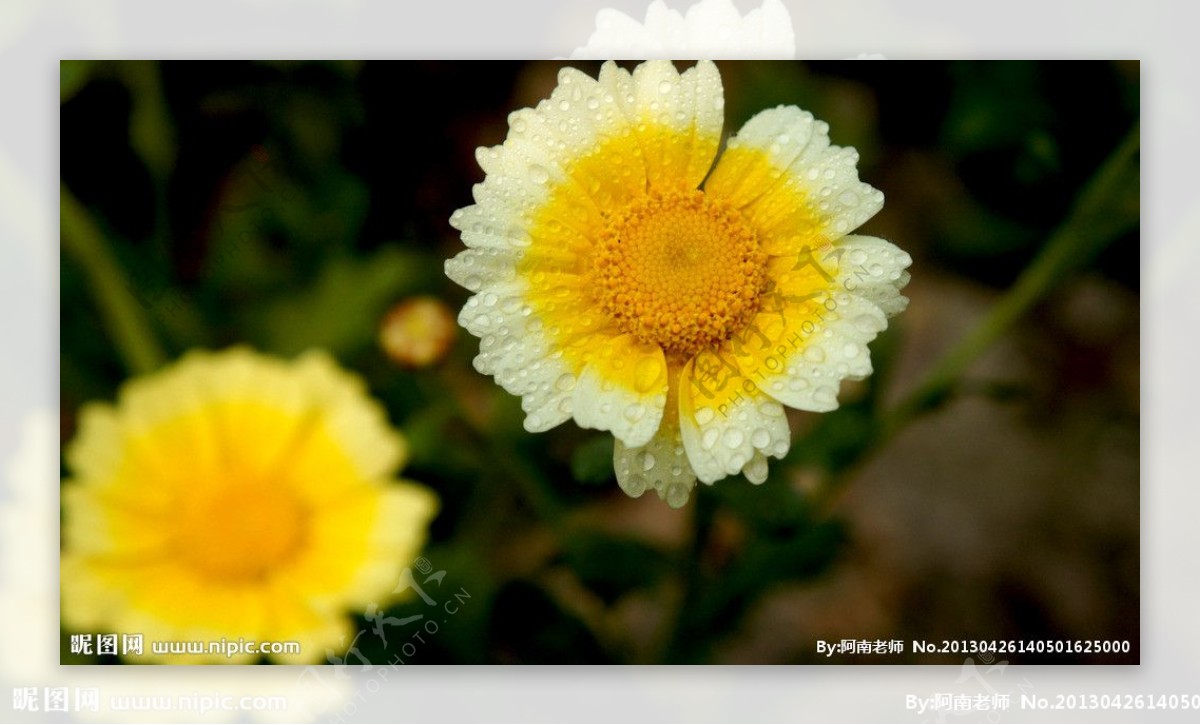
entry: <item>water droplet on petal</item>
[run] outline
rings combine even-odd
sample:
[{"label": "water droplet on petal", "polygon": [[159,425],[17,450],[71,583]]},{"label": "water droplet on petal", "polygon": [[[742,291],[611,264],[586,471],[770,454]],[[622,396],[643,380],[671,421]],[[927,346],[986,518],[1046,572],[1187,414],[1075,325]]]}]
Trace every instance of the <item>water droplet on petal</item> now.
[{"label": "water droplet on petal", "polygon": [[639,403],[632,403],[625,408],[624,415],[627,420],[631,422],[635,422],[641,419],[646,414],[646,407]]},{"label": "water droplet on petal", "polygon": [[662,365],[660,361],[657,357],[644,357],[637,364],[635,371],[635,385],[639,393],[647,393],[651,391],[661,375],[662,369]]},{"label": "water droplet on petal", "polygon": [[712,449],[716,443],[720,435],[719,431],[715,429],[710,429],[705,432],[701,441],[701,445],[703,449],[708,450]]},{"label": "water droplet on petal", "polygon": [[659,92],[664,95],[670,93],[674,85],[669,80],[662,80],[659,85]]},{"label": "water droplet on petal", "polygon": [[815,401],[824,405],[831,405],[836,403],[836,396],[834,390],[827,386],[820,386],[813,392],[813,398]]},{"label": "water droplet on petal", "polygon": [[722,439],[724,444],[729,448],[735,449],[741,446],[744,441],[745,437],[742,431],[736,428],[729,428],[724,434]]},{"label": "water droplet on petal", "polygon": [[640,497],[646,491],[646,480],[641,474],[633,474],[619,481],[621,487],[626,494],[634,498]]},{"label": "water droplet on petal", "polygon": [[688,500],[688,489],[683,483],[675,482],[667,487],[666,498],[668,505],[674,508],[679,508],[685,505]]},{"label": "water droplet on petal", "polygon": [[768,431],[763,428],[757,428],[752,435],[751,440],[752,445],[757,449],[764,449],[770,444],[771,437]]},{"label": "water droplet on petal", "polygon": [[714,419],[714,413],[712,409],[707,407],[701,407],[695,411],[695,419],[698,425],[705,426]]}]

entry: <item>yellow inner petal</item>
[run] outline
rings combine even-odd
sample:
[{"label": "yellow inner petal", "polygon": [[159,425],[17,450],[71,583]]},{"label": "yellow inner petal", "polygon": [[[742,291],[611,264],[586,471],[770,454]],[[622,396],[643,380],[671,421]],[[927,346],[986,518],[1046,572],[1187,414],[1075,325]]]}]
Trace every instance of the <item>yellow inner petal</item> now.
[{"label": "yellow inner petal", "polygon": [[142,432],[131,444],[118,480],[124,494],[113,501],[123,511],[130,496],[148,497],[164,549],[159,554],[213,584],[257,585],[279,573],[308,549],[321,492],[341,495],[360,481],[353,467],[313,414],[284,410],[260,403],[221,401],[168,419]]},{"label": "yellow inner petal", "polygon": [[175,541],[182,559],[204,577],[224,582],[261,581],[282,564],[294,558],[304,547],[307,537],[309,511],[286,486],[271,481],[234,480],[215,487],[199,486],[183,498]]},{"label": "yellow inner petal", "polygon": [[661,347],[668,355],[685,357],[723,342],[744,326],[758,308],[760,296],[766,284],[765,256],[759,249],[755,233],[730,206],[697,190],[652,193],[606,215],[608,224],[594,247],[591,264],[591,286],[601,309],[625,331],[634,335],[639,341]]}]

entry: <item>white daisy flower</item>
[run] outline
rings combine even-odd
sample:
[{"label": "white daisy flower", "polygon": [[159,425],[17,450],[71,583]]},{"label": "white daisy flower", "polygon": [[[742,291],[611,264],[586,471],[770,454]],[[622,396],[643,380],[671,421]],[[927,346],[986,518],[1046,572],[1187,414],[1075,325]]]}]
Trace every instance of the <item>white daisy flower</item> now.
[{"label": "white daisy flower", "polygon": [[764,0],[761,6],[742,16],[731,0],[702,0],[689,7],[685,14],[667,7],[663,0],[655,0],[648,6],[643,24],[616,9],[604,8],[597,13],[595,30],[584,47],[575,49],[570,57],[577,59],[706,57],[712,58],[795,58],[795,38],[790,15],[780,0]]},{"label": "white daisy flower", "polygon": [[756,114],[729,142],[717,160],[723,125],[723,91],[717,67],[706,60],[680,75],[668,61],[649,61],[630,73],[609,61],[596,79],[565,67],[549,100],[511,114],[505,143],[476,151],[487,178],[473,189],[476,204],[456,211],[450,219],[468,248],[445,264],[448,276],[473,292],[458,321],[482,342],[475,366],[522,400],[529,432],[545,431],[572,418],[581,426],[611,431],[616,439],[614,465],[620,486],[635,498],[651,487],[674,508],[685,504],[697,479],[709,484],[740,471],[754,484],[766,480],[768,457],[784,457],[791,442],[783,405],[811,411],[836,409],[839,381],[871,374],[867,345],[907,303],[898,291],[908,282],[909,255],[883,239],[849,234],[883,207],[883,194],[857,179],[857,151],[830,145],[827,125],[798,108],[782,106]]}]

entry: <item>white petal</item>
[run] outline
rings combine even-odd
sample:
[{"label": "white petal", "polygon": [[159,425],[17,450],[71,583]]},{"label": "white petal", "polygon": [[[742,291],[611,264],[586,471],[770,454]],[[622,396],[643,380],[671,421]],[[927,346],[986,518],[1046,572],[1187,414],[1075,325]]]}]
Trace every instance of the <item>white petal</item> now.
[{"label": "white petal", "polygon": [[850,236],[818,260],[822,268],[833,277],[833,289],[818,296],[820,317],[810,332],[784,332],[780,315],[762,312],[756,319],[756,328],[773,343],[772,356],[748,373],[760,382],[763,392],[791,407],[817,412],[825,412],[836,409],[839,383],[844,379],[863,379],[872,372],[868,344],[887,327],[887,316],[901,310],[907,302],[898,289],[908,280],[905,268],[911,261],[909,255],[886,241],[870,237]]},{"label": "white petal", "polygon": [[[750,385],[742,385],[750,381],[741,377],[732,383],[740,391],[724,398],[724,402],[713,403],[703,397],[701,389],[692,382],[693,362],[689,362],[684,371],[680,397],[680,423],[683,442],[697,476],[702,482],[710,484],[728,475],[736,474],[752,463],[755,453],[782,458],[790,447],[790,431],[782,406]],[[753,465],[750,471],[758,472]]]},{"label": "white petal", "polygon": [[723,92],[718,71],[712,61],[702,61],[680,75],[669,61],[649,61],[638,66],[633,73],[632,103],[628,94],[623,98],[625,116],[638,125],[640,142],[642,147],[648,181],[651,186],[696,189],[709,173],[719,145],[723,119]]},{"label": "white petal", "polygon": [[491,248],[466,249],[444,263],[445,271],[450,279],[473,292],[480,292],[485,284],[514,283],[517,277],[517,265],[520,255],[512,250]]},{"label": "white petal", "polygon": [[889,317],[894,316],[905,309],[908,301],[899,291],[905,287],[911,278],[907,270],[913,260],[908,253],[888,241],[874,237],[858,235],[850,235],[839,241],[830,255],[836,256],[836,275],[840,288],[871,301]]},{"label": "white petal", "polygon": [[625,493],[635,498],[641,496],[645,490],[652,489],[672,507],[677,508],[685,505],[696,482],[696,477],[689,462],[677,427],[664,425],[646,445],[641,447],[628,447],[619,440],[615,440],[614,455],[614,467],[619,485]]},{"label": "white petal", "polygon": [[474,362],[480,373],[494,376],[498,384],[512,394],[522,396],[522,405],[527,414],[524,427],[533,432],[550,429],[571,417],[574,377],[565,364],[551,356],[551,346],[540,321],[524,301],[522,286],[517,283],[492,285],[468,299],[459,316],[459,323],[472,334],[480,337],[480,351]]},{"label": "white petal", "polygon": [[780,107],[759,113],[744,125],[731,141],[706,185],[706,191],[729,200],[743,212],[759,230],[766,251],[773,254],[795,253],[805,246],[814,248],[836,240],[863,224],[882,207],[884,194],[857,179],[857,150],[830,145],[826,123],[795,107]]},{"label": "white petal", "polygon": [[668,389],[667,366],[661,349],[654,348],[620,361],[634,377],[634,384],[616,380],[612,372],[613,358],[592,360],[579,375],[574,391],[573,404],[575,421],[582,427],[611,431],[616,438],[633,447],[645,445],[653,436],[661,424]]}]

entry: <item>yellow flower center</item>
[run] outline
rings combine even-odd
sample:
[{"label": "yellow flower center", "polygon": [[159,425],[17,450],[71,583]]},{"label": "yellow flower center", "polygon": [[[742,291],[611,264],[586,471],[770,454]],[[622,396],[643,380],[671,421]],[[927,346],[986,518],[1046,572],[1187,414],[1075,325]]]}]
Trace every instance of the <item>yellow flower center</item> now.
[{"label": "yellow flower center", "polygon": [[643,342],[660,346],[669,356],[685,358],[720,344],[745,327],[759,307],[767,282],[764,253],[760,251],[756,234],[735,209],[696,190],[653,193],[608,216],[606,229],[594,250],[591,269],[593,287],[600,307],[624,330]]},{"label": "yellow flower center", "polygon": [[264,483],[238,482],[208,489],[202,485],[193,490],[181,506],[177,538],[180,554],[199,573],[208,578],[232,583],[265,579],[268,573],[297,554],[305,543],[308,513],[294,495],[281,486]]}]

